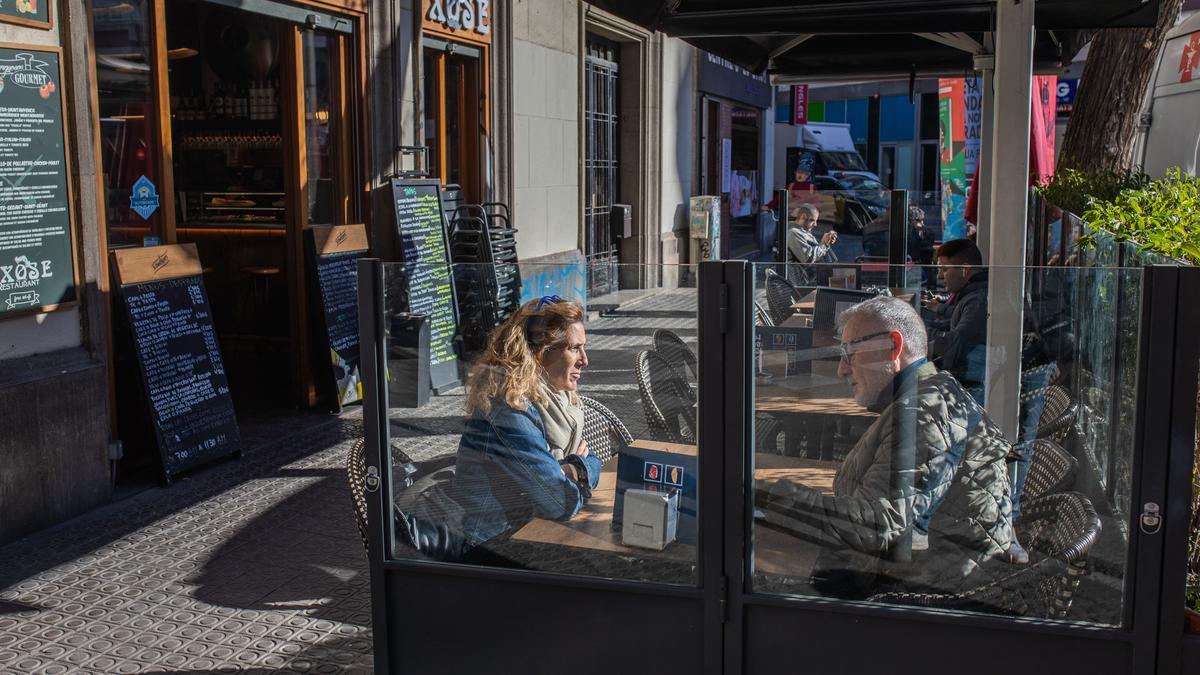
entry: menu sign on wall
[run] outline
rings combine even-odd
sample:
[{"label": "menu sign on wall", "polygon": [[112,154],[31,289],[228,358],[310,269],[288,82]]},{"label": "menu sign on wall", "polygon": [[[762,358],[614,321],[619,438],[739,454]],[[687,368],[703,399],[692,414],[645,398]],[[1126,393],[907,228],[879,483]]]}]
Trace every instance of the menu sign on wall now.
[{"label": "menu sign on wall", "polygon": [[48,29],[52,27],[51,0],[0,0],[0,21],[39,28]]},{"label": "menu sign on wall", "polygon": [[358,309],[357,261],[369,251],[365,225],[356,225],[318,226],[306,230],[306,246],[314,291],[310,296],[316,305],[317,315],[323,318],[330,367],[328,381],[338,408],[362,400],[362,384],[360,368]]},{"label": "menu sign on wall", "polygon": [[63,111],[60,54],[55,50],[0,47],[0,315],[31,310],[48,309],[76,299],[70,200]]},{"label": "menu sign on wall", "polygon": [[411,180],[393,179],[392,184],[396,221],[403,261],[407,263],[407,304],[403,311],[430,316],[430,374],[433,388],[440,393],[459,384],[454,339],[457,333],[457,316],[441,197],[441,183],[437,180]]},{"label": "menu sign on wall", "polygon": [[221,457],[239,454],[241,441],[229,387],[202,278],[202,270],[194,244],[187,244],[117,250],[113,255],[120,297],[134,342],[146,402],[160,453],[164,479],[167,483],[173,475]]}]

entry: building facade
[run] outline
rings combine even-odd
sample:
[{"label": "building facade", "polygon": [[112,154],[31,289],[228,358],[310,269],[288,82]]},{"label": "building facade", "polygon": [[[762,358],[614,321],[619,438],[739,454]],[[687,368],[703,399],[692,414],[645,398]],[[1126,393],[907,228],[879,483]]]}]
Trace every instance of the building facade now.
[{"label": "building facade", "polygon": [[[5,219],[0,232],[0,272],[20,268],[23,279],[0,317],[0,497],[0,542],[8,541],[157,482],[159,463],[134,347],[111,268],[114,252],[180,244],[196,254],[240,424],[285,408],[325,406],[318,382],[312,276],[305,263],[305,241],[313,227],[364,224],[372,255],[395,261],[400,254],[390,183],[393,176],[422,174],[459,186],[467,202],[503,202],[511,208],[526,298],[552,293],[585,300],[617,290],[675,284],[687,255],[687,200],[696,190],[700,135],[695,110],[698,52],[573,0],[398,0],[46,0],[43,19],[11,22],[0,7],[0,68],[34,68],[32,95],[62,108],[44,123],[63,158],[48,176],[51,220]],[[26,245],[31,241],[52,253],[40,258]]]}]

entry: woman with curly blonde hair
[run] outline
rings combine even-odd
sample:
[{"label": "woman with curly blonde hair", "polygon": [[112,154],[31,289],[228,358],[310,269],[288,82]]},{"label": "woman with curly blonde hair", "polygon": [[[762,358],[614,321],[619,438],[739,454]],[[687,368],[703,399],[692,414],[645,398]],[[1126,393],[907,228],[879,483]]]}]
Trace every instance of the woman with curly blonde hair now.
[{"label": "woman with curly blonde hair", "polygon": [[534,517],[566,521],[579,511],[599,479],[600,461],[590,454],[582,437],[583,412],[576,392],[582,369],[588,366],[583,310],[578,304],[551,295],[523,306],[491,333],[486,350],[474,367],[468,381],[466,406],[469,416],[457,454],[455,489],[458,503],[465,509],[464,530],[468,546],[475,546],[515,530]]}]

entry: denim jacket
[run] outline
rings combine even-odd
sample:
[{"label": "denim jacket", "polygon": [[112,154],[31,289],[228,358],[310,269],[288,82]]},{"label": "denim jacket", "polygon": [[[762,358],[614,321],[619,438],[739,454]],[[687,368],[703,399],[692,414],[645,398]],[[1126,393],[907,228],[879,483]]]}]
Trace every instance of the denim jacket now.
[{"label": "denim jacket", "polygon": [[[458,450],[454,490],[456,500],[464,509],[463,529],[469,546],[475,546],[520,527],[533,518],[567,520],[574,516],[584,504],[584,498],[576,484],[567,478],[549,451],[541,415],[532,404],[523,411],[514,409],[502,401],[494,401],[489,413],[477,412],[467,421]],[[600,459],[590,455],[584,459],[590,487],[596,488],[601,470]]]}]

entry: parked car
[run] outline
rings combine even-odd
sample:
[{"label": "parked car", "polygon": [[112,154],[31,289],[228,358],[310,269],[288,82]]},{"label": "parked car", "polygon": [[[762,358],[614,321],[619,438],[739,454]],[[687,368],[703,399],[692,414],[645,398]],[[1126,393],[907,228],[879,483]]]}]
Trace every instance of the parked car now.
[{"label": "parked car", "polygon": [[842,175],[826,175],[813,177],[812,182],[819,196],[815,204],[821,212],[820,221],[843,234],[862,234],[865,227],[877,219],[886,216],[890,195],[884,186],[874,179],[856,174]]}]

